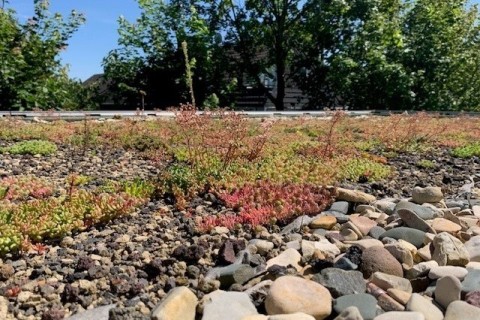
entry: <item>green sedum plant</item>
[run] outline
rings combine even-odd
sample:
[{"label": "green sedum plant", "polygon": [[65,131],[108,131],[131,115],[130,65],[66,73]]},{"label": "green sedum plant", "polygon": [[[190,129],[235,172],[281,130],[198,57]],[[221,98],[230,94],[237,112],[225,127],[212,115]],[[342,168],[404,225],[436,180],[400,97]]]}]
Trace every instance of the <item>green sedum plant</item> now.
[{"label": "green sedum plant", "polygon": [[352,158],[340,164],[339,177],[341,179],[346,179],[352,181],[374,181],[382,179],[388,177],[391,173],[391,168],[383,164],[376,162],[370,159],[358,158]]},{"label": "green sedum plant", "polygon": [[451,154],[456,157],[463,158],[470,158],[474,156],[480,157],[480,143],[471,143],[464,146],[459,147],[455,148],[451,151]]},{"label": "green sedum plant", "polygon": [[60,238],[74,231],[82,230],[99,223],[105,223],[115,218],[130,214],[140,205],[149,199],[153,190],[153,185],[147,182],[139,180],[112,184],[109,192],[99,189],[78,189],[81,185],[76,178],[81,176],[68,176],[69,191],[46,183],[39,179],[31,177],[11,177],[0,180],[0,190],[7,190],[2,192],[0,199],[0,255],[11,252],[29,249],[32,243],[38,243],[50,239]]},{"label": "green sedum plant", "polygon": [[57,150],[57,146],[53,143],[48,141],[42,140],[30,140],[26,141],[19,142],[11,146],[7,147],[1,149],[2,152],[7,152],[11,154],[18,154],[25,155],[23,154],[38,155],[36,154],[47,156],[45,155],[50,155],[54,154]]},{"label": "green sedum plant", "polygon": [[433,161],[427,159],[423,159],[419,161],[418,161],[416,165],[421,168],[430,169],[435,168],[436,165],[435,164]]},{"label": "green sedum plant", "polygon": [[90,182],[91,182],[93,178],[85,175],[73,175],[68,177],[67,176],[67,181],[73,185],[74,186],[82,186],[86,185]]},{"label": "green sedum plant", "polygon": [[134,179],[135,180],[122,182],[121,184],[121,188],[125,193],[131,197],[138,198],[150,198],[154,192],[155,190],[155,185],[147,181],[138,178]]}]

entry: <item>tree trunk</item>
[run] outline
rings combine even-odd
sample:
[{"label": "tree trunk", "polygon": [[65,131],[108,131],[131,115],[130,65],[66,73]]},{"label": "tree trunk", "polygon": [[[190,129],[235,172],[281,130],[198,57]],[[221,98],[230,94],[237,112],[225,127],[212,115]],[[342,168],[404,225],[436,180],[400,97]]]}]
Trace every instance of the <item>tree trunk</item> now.
[{"label": "tree trunk", "polygon": [[279,63],[277,61],[277,94],[274,101],[272,102],[275,104],[276,110],[281,111],[285,110],[284,100],[285,96],[285,89],[286,85],[285,76],[285,68],[284,61],[283,61]]},{"label": "tree trunk", "polygon": [[287,15],[287,3],[284,3],[283,10],[282,14],[277,17],[277,27],[274,46],[275,48],[275,62],[277,82],[277,92],[276,99],[272,102],[275,104],[276,110],[281,111],[285,110],[284,100],[285,96],[285,91],[286,83],[285,76],[287,60],[287,50],[284,36],[285,34],[285,19]]}]

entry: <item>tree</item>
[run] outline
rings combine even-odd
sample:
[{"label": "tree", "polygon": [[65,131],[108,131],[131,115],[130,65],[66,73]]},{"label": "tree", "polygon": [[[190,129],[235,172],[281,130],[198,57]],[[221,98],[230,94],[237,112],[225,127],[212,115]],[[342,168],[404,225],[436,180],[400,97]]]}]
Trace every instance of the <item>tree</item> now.
[{"label": "tree", "polygon": [[430,110],[447,110],[454,109],[459,110],[478,109],[480,105],[480,75],[477,71],[480,67],[479,43],[480,39],[480,31],[477,6],[467,7],[467,1],[461,0],[444,0],[440,1],[428,0],[417,0],[405,16],[404,30],[406,45],[406,49],[402,61],[408,73],[413,74],[413,81],[412,90],[414,94],[414,107]]},{"label": "tree", "polygon": [[[167,2],[160,0],[138,0],[143,13],[135,24],[120,19],[120,48],[113,50],[105,60],[105,72],[119,93],[129,95],[134,102],[140,91],[146,91],[151,104],[162,101],[172,105],[189,100],[185,77],[185,58],[181,51],[181,42],[187,43],[193,75],[194,98],[198,101],[216,101],[214,94],[218,94],[222,104],[229,100],[235,78],[240,78],[239,85],[253,82],[274,104],[277,110],[283,110],[286,87],[294,83],[299,85],[310,98],[311,107],[320,108],[340,105],[360,109],[425,109],[429,110],[450,109],[474,109],[480,107],[480,57],[480,26],[476,7],[468,7],[466,0],[257,0],[174,0]],[[264,83],[265,79],[275,80],[274,90]]]},{"label": "tree", "polygon": [[[306,14],[314,7],[315,1],[287,0],[248,0],[236,3],[232,0],[219,0],[216,5],[220,10],[219,18],[223,20],[223,25],[227,34],[227,42],[238,54],[239,59],[235,61],[246,74],[253,79],[275,106],[277,110],[284,110],[285,89],[289,81],[293,81],[296,74],[301,71],[293,62],[300,51],[300,45],[306,35],[304,26]],[[275,80],[276,85],[276,92],[271,92],[262,79],[263,75]]]},{"label": "tree", "polygon": [[65,104],[72,104],[72,93],[64,90],[71,87],[79,88],[75,81],[69,79],[66,75],[66,69],[62,67],[58,57],[59,52],[66,48],[68,40],[72,35],[85,20],[83,15],[73,11],[66,20],[58,13],[52,15],[48,12],[49,2],[45,0],[35,0],[34,5],[35,15],[23,24],[18,21],[13,10],[0,8],[0,104],[3,109],[18,108],[29,109],[38,108],[49,109],[47,108],[61,107]]},{"label": "tree", "polygon": [[[235,3],[231,0],[176,0],[166,3],[161,0],[138,0],[142,12],[141,17],[133,24],[120,19],[119,38],[120,48],[113,50],[105,60],[105,71],[117,91],[123,93],[144,90],[148,92],[156,92],[160,88],[149,88],[149,84],[164,71],[177,85],[163,83],[168,89],[174,87],[183,94],[185,100],[187,91],[183,80],[184,70],[183,55],[178,53],[184,40],[188,45],[189,53],[194,65],[193,72],[193,82],[195,90],[195,100],[203,101],[217,93],[224,104],[232,101],[232,92],[237,78],[247,74],[275,105],[278,110],[284,110],[285,87],[297,71],[292,61],[298,52],[299,44],[304,34],[302,25],[306,13],[313,4],[298,0],[250,0],[240,3]],[[262,75],[274,79],[276,83],[276,92],[271,92],[262,79]],[[127,77],[121,74],[126,69],[132,73]],[[137,77],[148,74],[141,79]]]},{"label": "tree", "polygon": [[406,4],[401,0],[374,0],[372,1],[359,1],[355,4],[361,8],[359,13],[349,17],[362,21],[358,25],[354,25],[350,39],[340,46],[339,53],[332,61],[332,71],[331,78],[334,87],[338,89],[347,104],[351,106],[372,109],[396,109],[401,108],[408,104],[411,100],[410,88],[411,80],[400,60],[405,46],[402,31],[402,14]]},{"label": "tree", "polygon": [[478,13],[476,7],[469,8],[464,0],[419,0],[410,2],[399,0],[357,0],[348,2],[334,1],[318,1],[307,21],[307,32],[310,36],[305,43],[303,60],[299,60],[308,71],[308,77],[299,78],[299,82],[315,103],[319,101],[326,105],[334,105],[336,98],[340,97],[344,105],[359,109],[371,108],[378,109],[387,109],[464,110],[476,108],[480,105],[479,73],[471,70],[478,70],[480,66]]},{"label": "tree", "polygon": [[409,78],[404,69],[400,59],[404,45],[402,30],[402,14],[404,6],[403,0],[356,0],[347,2],[338,0],[328,1],[312,1],[316,4],[309,13],[306,26],[309,36],[303,44],[303,55],[295,62],[307,70],[307,75],[300,78],[298,82],[313,102],[312,107],[344,107],[385,109],[398,107],[408,101]]},{"label": "tree", "polygon": [[227,84],[225,76],[228,65],[222,54],[222,38],[218,30],[218,24],[212,20],[214,9],[205,2],[193,0],[174,0],[167,3],[160,0],[137,0],[141,10],[141,16],[132,24],[123,18],[119,18],[119,48],[112,50],[104,60],[104,69],[107,78],[118,97],[125,96],[130,97],[126,104],[134,104],[140,90],[146,92],[148,104],[158,107],[166,107],[188,101],[189,97],[185,72],[185,59],[182,50],[182,41],[187,43],[192,70],[193,86],[195,90],[195,99],[201,103],[210,95],[227,89]]},{"label": "tree", "polygon": [[342,47],[352,41],[352,36],[355,30],[355,21],[359,20],[361,15],[361,11],[353,5],[341,0],[321,0],[319,1],[311,0],[310,8],[306,14],[304,21],[304,31],[305,35],[298,46],[300,49],[292,62],[298,70],[303,70],[293,75],[296,82],[309,97],[309,107],[313,109],[327,107],[332,108],[338,104],[339,89],[334,86],[335,78],[332,74],[335,70],[333,68],[332,63],[342,51]]}]

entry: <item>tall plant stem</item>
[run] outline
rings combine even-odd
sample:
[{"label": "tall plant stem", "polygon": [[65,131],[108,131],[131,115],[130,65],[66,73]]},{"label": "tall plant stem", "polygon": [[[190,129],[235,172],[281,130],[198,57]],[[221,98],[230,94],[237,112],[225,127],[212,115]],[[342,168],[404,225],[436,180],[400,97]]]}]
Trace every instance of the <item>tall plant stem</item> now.
[{"label": "tall plant stem", "polygon": [[193,86],[192,76],[190,60],[189,61],[187,42],[183,40],[182,44],[182,48],[184,55],[185,59],[186,75],[186,81],[189,88],[189,92],[190,92],[192,106],[195,108],[196,107]]}]

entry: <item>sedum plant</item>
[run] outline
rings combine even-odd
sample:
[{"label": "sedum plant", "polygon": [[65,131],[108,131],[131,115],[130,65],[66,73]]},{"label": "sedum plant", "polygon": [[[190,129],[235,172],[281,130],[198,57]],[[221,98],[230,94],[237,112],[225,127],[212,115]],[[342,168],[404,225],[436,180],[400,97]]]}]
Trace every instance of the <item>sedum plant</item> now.
[{"label": "sedum plant", "polygon": [[19,177],[6,177],[0,180],[0,200],[19,201],[24,201],[33,198],[39,199],[49,197],[53,192],[52,186],[48,184],[43,180],[35,177],[25,176]]},{"label": "sedum plant", "polygon": [[14,145],[7,147],[1,149],[2,152],[7,152],[11,154],[16,154],[25,155],[23,154],[38,155],[36,154],[47,156],[45,155],[50,155],[54,154],[57,150],[57,146],[53,143],[48,141],[42,140],[27,140],[29,141],[24,141],[16,143]]},{"label": "sedum plant", "polygon": [[480,143],[471,143],[464,146],[458,147],[453,149],[451,152],[452,155],[459,158],[470,158],[474,156],[480,157]]},{"label": "sedum plant", "polygon": [[91,190],[79,189],[80,184],[74,184],[76,176],[69,176],[68,180],[70,187],[68,191],[57,189],[53,185],[49,185],[39,179],[30,177],[6,178],[0,180],[0,190],[6,190],[1,193],[0,202],[0,254],[27,249],[31,243],[38,243],[50,239],[58,239],[74,231],[82,230],[99,223],[105,223],[113,219],[130,214],[140,205],[150,198],[153,188],[151,184],[140,180],[115,184],[108,192],[98,189]]},{"label": "sedum plant", "polygon": [[286,223],[298,216],[303,214],[310,215],[320,214],[333,200],[334,190],[319,186],[303,183],[298,184],[292,183],[287,183],[279,184],[266,181],[258,181],[253,184],[247,184],[230,192],[219,192],[219,198],[224,202],[227,207],[237,211],[235,214],[229,214],[217,216],[211,216],[203,217],[198,226],[200,231],[207,231],[217,226],[224,226],[229,228],[233,228],[238,224],[245,224],[254,226],[277,222]]},{"label": "sedum plant", "polygon": [[346,179],[352,181],[374,181],[386,178],[391,174],[391,170],[388,166],[370,159],[362,158],[353,158],[345,161],[340,164],[339,179]]}]

